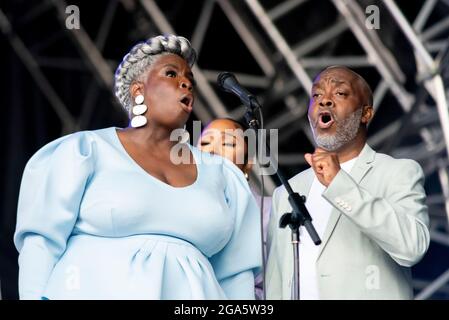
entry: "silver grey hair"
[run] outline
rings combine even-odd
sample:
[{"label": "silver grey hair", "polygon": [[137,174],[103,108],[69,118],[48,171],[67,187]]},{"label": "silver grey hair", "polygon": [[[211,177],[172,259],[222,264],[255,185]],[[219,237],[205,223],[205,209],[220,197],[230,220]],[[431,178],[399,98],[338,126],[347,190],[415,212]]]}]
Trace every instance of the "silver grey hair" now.
[{"label": "silver grey hair", "polygon": [[142,77],[158,56],[171,53],[179,55],[186,60],[191,68],[194,64],[197,56],[196,52],[186,38],[180,36],[170,35],[160,35],[139,43],[135,45],[125,57],[117,68],[115,74],[115,82],[114,86],[115,94],[124,109],[129,113],[133,105],[130,89],[131,84],[136,81],[140,81]]}]

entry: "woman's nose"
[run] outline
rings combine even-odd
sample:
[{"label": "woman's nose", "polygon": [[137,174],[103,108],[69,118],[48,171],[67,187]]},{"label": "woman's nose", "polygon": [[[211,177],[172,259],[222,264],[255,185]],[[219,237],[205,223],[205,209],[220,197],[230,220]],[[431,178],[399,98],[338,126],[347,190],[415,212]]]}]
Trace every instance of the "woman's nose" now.
[{"label": "woman's nose", "polygon": [[192,91],[193,87],[191,82],[187,79],[182,79],[180,83],[180,87],[184,89],[189,89],[187,90]]}]

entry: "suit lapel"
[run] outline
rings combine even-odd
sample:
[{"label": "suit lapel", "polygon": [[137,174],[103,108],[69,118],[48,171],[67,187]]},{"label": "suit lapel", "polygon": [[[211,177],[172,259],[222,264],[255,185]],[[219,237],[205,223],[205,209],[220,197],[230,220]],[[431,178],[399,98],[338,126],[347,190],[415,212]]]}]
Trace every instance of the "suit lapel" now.
[{"label": "suit lapel", "polygon": [[[371,164],[374,160],[375,155],[375,151],[370,148],[366,143],[356,162],[350,172],[350,176],[359,184],[363,178],[365,176],[372,166]],[[341,212],[335,208],[333,208],[326,227],[319,250],[317,260],[319,259],[331,236],[341,216]]]}]

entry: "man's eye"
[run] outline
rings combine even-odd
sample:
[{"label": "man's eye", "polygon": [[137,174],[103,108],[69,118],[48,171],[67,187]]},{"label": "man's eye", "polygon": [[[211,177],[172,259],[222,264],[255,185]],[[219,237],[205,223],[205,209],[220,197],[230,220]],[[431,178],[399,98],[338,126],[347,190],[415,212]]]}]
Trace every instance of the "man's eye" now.
[{"label": "man's eye", "polygon": [[167,76],[170,77],[176,77],[177,73],[176,72],[172,70],[168,70],[166,73]]},{"label": "man's eye", "polygon": [[206,146],[210,144],[210,142],[206,141],[202,141],[201,144],[201,146]]},{"label": "man's eye", "polygon": [[348,95],[344,92],[337,92],[337,95],[345,96]]},{"label": "man's eye", "polygon": [[318,97],[320,94],[319,93],[315,93],[311,96],[314,98]]}]

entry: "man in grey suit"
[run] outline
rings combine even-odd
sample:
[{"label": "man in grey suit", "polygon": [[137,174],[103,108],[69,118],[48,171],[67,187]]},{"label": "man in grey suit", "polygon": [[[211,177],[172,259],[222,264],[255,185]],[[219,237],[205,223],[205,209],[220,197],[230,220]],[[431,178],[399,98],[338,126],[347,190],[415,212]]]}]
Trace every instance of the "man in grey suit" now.
[{"label": "man in grey suit", "polygon": [[[293,190],[307,197],[306,205],[312,217],[314,225],[322,240],[321,246],[315,246],[304,228],[300,227],[300,299],[413,299],[410,268],[422,258],[429,246],[429,222],[423,186],[424,176],[421,168],[415,161],[406,159],[395,159],[387,155],[375,152],[366,143],[367,125],[373,115],[373,101],[371,89],[362,77],[347,67],[335,66],[324,70],[314,80],[308,112],[309,120],[317,147],[313,154],[306,154],[305,158],[311,167],[289,180]],[[268,299],[292,299],[293,262],[290,228],[280,229],[278,225],[280,216],[291,211],[285,187],[278,187],[273,194],[272,217],[269,230],[269,255],[266,274]]]}]

